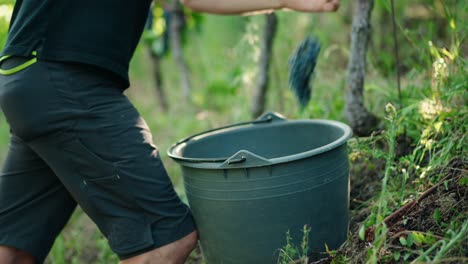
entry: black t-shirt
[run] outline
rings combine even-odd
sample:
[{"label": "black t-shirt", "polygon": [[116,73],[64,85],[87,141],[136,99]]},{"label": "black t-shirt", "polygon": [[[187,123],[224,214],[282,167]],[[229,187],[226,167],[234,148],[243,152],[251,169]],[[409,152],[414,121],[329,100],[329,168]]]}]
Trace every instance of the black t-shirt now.
[{"label": "black t-shirt", "polygon": [[29,56],[33,51],[37,51],[37,57],[44,60],[77,62],[89,64],[101,67],[111,71],[121,76],[128,86],[128,73],[129,63],[143,31],[151,2],[151,0],[17,0],[13,12],[7,41],[1,55],[8,55]]}]

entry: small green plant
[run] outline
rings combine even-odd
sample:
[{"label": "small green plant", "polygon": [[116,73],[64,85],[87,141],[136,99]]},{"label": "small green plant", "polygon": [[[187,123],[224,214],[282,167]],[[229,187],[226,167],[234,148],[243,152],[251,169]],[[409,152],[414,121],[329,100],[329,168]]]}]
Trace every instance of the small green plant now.
[{"label": "small green plant", "polygon": [[289,229],[286,233],[286,244],[283,248],[279,250],[279,255],[277,263],[280,264],[303,263],[306,264],[308,263],[309,235],[311,229],[305,224],[302,230],[303,235],[300,247],[296,246],[293,242],[293,239],[291,235]]},{"label": "small green plant", "polygon": [[390,176],[394,169],[395,151],[396,141],[398,130],[401,120],[399,114],[393,105],[388,104],[386,108],[388,115],[387,119],[389,123],[389,128],[386,134],[387,142],[389,151],[388,151],[385,171],[382,181],[382,187],[379,199],[377,203],[376,208],[372,211],[377,211],[375,218],[375,225],[374,242],[368,253],[368,263],[378,263],[381,250],[384,246],[387,238],[387,227],[384,221],[384,218],[389,210],[388,203],[390,193],[387,189]]},{"label": "small green plant", "polygon": [[[442,258],[453,248],[458,244],[459,244],[465,239],[468,234],[468,221],[464,221],[458,229],[459,230],[454,230],[451,228],[447,230],[445,238],[440,240],[436,242],[432,237],[428,239],[426,237],[425,241],[429,240],[432,244],[432,246],[420,254],[421,255],[412,262],[413,263],[427,262],[434,263],[439,263]],[[432,257],[434,258],[429,257],[430,253],[436,250],[438,249],[437,253]]]}]

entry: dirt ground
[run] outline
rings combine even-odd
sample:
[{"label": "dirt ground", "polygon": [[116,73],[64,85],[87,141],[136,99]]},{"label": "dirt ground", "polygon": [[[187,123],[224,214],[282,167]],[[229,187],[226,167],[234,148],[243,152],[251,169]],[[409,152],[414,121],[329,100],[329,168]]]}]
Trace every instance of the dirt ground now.
[{"label": "dirt ground", "polygon": [[[418,195],[401,207],[397,209],[384,220],[388,228],[387,239],[388,248],[383,250],[382,255],[389,254],[401,248],[400,237],[405,237],[413,231],[433,234],[435,238],[443,237],[447,226],[440,223],[448,223],[455,217],[466,219],[468,215],[467,186],[459,184],[461,178],[466,175],[468,164],[461,159],[456,159],[451,162],[449,166],[433,173],[442,174],[443,178],[440,182],[425,190],[420,190]],[[351,213],[350,228],[351,236],[338,252],[338,256],[346,257],[348,263],[365,263],[368,248],[374,237],[374,230],[372,226],[366,230],[364,241],[359,238],[358,229],[362,223],[371,212],[371,207],[364,202],[374,195],[380,183],[376,174],[366,172],[366,168],[357,168],[360,175],[356,174],[356,168],[351,173]],[[334,258],[328,257],[313,263],[331,263]],[[466,256],[468,247],[468,239],[464,238],[462,247],[466,250],[462,254]],[[455,258],[443,263],[460,263],[460,259]],[[375,161],[376,167],[384,166],[383,162]],[[407,263],[412,259],[408,259],[402,263]],[[438,215],[437,220],[433,215]],[[398,263],[391,258],[393,263]],[[459,255],[459,251],[454,254]]]}]

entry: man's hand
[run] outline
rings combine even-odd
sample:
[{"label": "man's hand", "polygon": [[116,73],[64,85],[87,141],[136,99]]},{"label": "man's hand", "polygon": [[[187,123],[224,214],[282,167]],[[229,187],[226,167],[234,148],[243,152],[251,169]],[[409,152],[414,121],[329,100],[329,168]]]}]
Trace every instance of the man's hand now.
[{"label": "man's hand", "polygon": [[339,0],[283,0],[282,6],[286,9],[289,9],[297,11],[306,12],[330,12],[335,11],[338,9],[339,5]]}]

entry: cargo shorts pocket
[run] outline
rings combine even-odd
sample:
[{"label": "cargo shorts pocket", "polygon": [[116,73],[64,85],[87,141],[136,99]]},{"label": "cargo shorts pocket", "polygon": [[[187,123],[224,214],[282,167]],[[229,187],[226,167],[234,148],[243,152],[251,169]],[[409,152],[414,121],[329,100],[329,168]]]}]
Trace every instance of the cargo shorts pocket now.
[{"label": "cargo shorts pocket", "polygon": [[79,137],[74,136],[72,139],[68,139],[62,146],[62,150],[64,153],[67,164],[68,170],[73,170],[68,174],[74,177],[79,177],[80,183],[78,187],[76,184],[74,188],[79,188],[78,192],[85,196],[90,209],[99,213],[106,213],[105,211],[109,202],[120,205],[129,206],[134,203],[125,185],[117,167],[111,162],[104,159],[93,151],[92,148],[85,145]]},{"label": "cargo shorts pocket", "polygon": [[132,195],[136,190],[124,182],[125,179],[119,175],[118,167],[111,162],[105,160],[97,154],[89,147],[84,144],[78,137],[66,141],[62,148],[70,160],[71,164],[69,164],[82,179],[81,190],[87,198],[78,202],[86,212],[94,221],[107,239],[112,250],[120,256],[131,255],[131,254],[152,246],[154,243],[151,228],[151,224],[146,217],[144,213],[140,213],[139,209],[136,205]]},{"label": "cargo shorts pocket", "polygon": [[62,146],[65,153],[69,158],[70,166],[74,168],[74,170],[82,176],[84,181],[95,182],[105,182],[118,180],[120,177],[118,173],[118,169],[110,162],[104,160],[99,156],[92,151],[89,147],[85,146],[79,138],[75,138],[68,141]]}]

